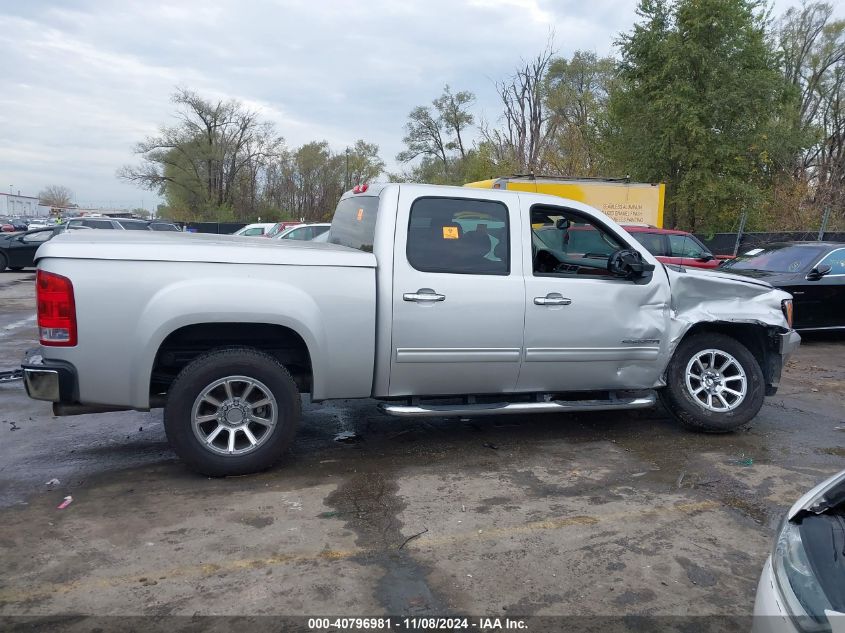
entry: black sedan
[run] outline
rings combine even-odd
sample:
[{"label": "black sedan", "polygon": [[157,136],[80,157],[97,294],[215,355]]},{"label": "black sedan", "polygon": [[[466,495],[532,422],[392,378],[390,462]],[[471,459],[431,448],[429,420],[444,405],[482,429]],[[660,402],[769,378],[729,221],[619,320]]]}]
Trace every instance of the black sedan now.
[{"label": "black sedan", "polygon": [[754,249],[734,259],[723,262],[719,269],[764,280],[772,285],[793,295],[794,328],[803,331],[845,329],[845,243],[819,242],[779,242]]},{"label": "black sedan", "polygon": [[0,272],[4,271],[7,267],[14,271],[34,266],[34,256],[39,246],[53,237],[66,230],[65,225],[57,225],[52,227],[35,229],[18,233],[0,233]]}]

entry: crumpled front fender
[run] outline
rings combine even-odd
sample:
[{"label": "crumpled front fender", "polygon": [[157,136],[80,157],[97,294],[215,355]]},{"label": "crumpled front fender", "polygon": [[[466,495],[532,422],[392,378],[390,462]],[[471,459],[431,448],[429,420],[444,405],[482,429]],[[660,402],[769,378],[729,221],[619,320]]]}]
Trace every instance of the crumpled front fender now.
[{"label": "crumpled front fender", "polygon": [[791,298],[790,294],[775,288],[765,282],[720,272],[670,266],[665,266],[671,289],[671,302],[669,332],[669,348],[672,353],[678,344],[693,326],[703,323],[726,323],[758,325],[778,332],[791,330],[782,311],[782,301]]}]

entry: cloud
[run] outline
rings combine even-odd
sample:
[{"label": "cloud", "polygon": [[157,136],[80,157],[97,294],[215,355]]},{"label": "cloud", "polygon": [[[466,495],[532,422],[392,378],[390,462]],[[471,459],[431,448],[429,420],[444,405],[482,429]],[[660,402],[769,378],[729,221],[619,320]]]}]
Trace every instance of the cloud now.
[{"label": "cloud", "polygon": [[407,114],[417,104],[429,103],[447,83],[457,90],[472,90],[477,96],[477,112],[492,120],[498,111],[493,81],[507,76],[521,58],[528,58],[543,49],[551,32],[562,55],[582,48],[608,54],[619,32],[629,29],[635,18],[635,0],[409,0],[344,1],[263,0],[246,3],[235,0],[124,1],[76,0],[0,3],[0,57],[5,63],[0,102],[0,178],[29,195],[51,183],[71,186],[81,204],[135,206],[144,198],[149,208],[156,196],[116,180],[116,168],[135,161],[132,146],[174,118],[170,96],[176,86],[186,86],[207,97],[240,99],[273,121],[290,146],[324,138],[338,151],[360,138],[380,144],[382,157],[394,168]]}]

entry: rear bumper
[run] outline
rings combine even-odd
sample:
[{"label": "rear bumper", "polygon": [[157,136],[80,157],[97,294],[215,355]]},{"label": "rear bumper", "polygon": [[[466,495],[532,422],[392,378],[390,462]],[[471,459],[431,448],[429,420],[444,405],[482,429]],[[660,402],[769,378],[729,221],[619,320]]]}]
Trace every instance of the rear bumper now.
[{"label": "rear bumper", "polygon": [[78,386],[76,369],[68,362],[44,359],[41,348],[35,348],[26,352],[22,365],[24,385],[28,396],[33,399],[59,403],[71,403],[78,401]]}]

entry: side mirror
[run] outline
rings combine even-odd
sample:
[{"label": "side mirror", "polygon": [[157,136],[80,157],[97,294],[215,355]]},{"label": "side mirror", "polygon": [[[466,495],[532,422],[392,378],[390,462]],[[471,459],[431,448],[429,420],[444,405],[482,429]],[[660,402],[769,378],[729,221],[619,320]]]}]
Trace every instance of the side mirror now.
[{"label": "side mirror", "polygon": [[628,279],[635,279],[641,277],[646,273],[654,270],[654,265],[650,264],[643,260],[642,255],[637,251],[633,249],[621,249],[613,253],[608,260],[608,271],[615,276],[622,277]]},{"label": "side mirror", "polygon": [[821,264],[814,268],[806,275],[806,279],[810,281],[815,281],[819,280],[826,275],[832,270],[831,266],[827,264]]},{"label": "side mirror", "polygon": [[565,218],[561,218],[555,221],[555,228],[559,230],[566,230],[570,227],[570,223],[569,219]]},{"label": "side mirror", "polygon": [[696,261],[704,262],[708,262],[714,259],[714,256],[710,253],[705,253],[700,255],[700,256],[696,258]]}]

